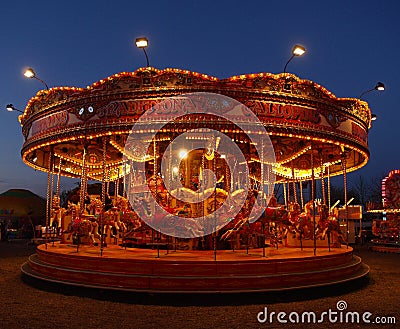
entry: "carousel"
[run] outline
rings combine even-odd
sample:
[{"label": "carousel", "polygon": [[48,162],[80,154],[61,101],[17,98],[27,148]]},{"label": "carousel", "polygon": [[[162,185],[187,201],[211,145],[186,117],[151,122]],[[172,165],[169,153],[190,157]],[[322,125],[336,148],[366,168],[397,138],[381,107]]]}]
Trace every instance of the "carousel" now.
[{"label": "carousel", "polygon": [[[348,221],[341,222],[335,215],[335,205],[331,204],[330,177],[342,175],[345,189],[344,204],[347,204],[347,174],[365,165],[369,158],[368,133],[371,123],[371,112],[366,102],[352,98],[339,98],[318,84],[288,73],[276,74],[264,73],[235,76],[223,79],[185,70],[145,67],[132,72],[119,73],[84,88],[57,87],[39,91],[29,102],[23,114],[19,116],[25,141],[21,152],[23,161],[30,167],[47,173],[47,212],[43,243],[22,267],[22,273],[43,280],[101,288],[145,292],[205,293],[282,290],[334,284],[360,278],[370,271],[348,244]],[[81,182],[79,194],[63,208],[60,203],[60,180],[78,177]],[[101,182],[101,191],[95,195],[87,192],[91,181]],[[279,190],[283,197],[276,198]]]},{"label": "carousel", "polygon": [[392,170],[382,181],[382,199],[383,203],[379,205],[370,204],[369,214],[375,214],[377,218],[373,220],[372,227],[372,233],[374,237],[371,241],[371,250],[381,252],[400,253],[400,170]]}]

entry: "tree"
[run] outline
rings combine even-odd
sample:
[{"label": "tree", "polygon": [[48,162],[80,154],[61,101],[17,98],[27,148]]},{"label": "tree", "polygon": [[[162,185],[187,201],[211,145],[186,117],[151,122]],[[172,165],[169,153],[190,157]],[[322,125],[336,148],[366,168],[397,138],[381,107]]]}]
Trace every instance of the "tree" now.
[{"label": "tree", "polygon": [[365,208],[367,201],[369,201],[370,188],[368,185],[370,184],[368,184],[363,176],[359,175],[357,180],[352,188],[357,196],[360,204]]},{"label": "tree", "polygon": [[333,205],[337,200],[341,200],[339,204],[344,204],[344,188],[339,186],[331,185],[330,191],[331,201],[331,205]]},{"label": "tree", "polygon": [[[344,187],[342,186],[331,185],[330,196],[331,194],[331,206],[339,200],[339,205],[344,206],[345,202],[345,198]],[[347,192],[347,200],[348,202],[351,198],[355,198],[354,199],[351,203],[352,204],[360,204],[360,199],[357,192],[354,188],[350,188]]]},{"label": "tree", "polygon": [[360,175],[355,183],[353,187],[354,191],[357,196],[359,200],[359,204],[361,204],[365,208],[368,202],[376,203],[381,203],[382,197],[382,180],[384,176],[380,177],[371,177],[368,181],[364,177]]},{"label": "tree", "polygon": [[369,201],[380,204],[382,203],[382,182],[383,178],[387,175],[383,175],[383,173],[381,176],[371,177],[370,180],[370,188]]}]

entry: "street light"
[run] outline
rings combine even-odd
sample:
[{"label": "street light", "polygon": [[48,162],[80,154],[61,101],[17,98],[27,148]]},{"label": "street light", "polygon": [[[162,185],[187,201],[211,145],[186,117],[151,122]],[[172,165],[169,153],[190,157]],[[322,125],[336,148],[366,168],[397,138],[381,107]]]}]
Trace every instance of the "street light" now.
[{"label": "street light", "polygon": [[361,99],[361,97],[365,94],[375,90],[380,91],[384,91],[385,89],[385,85],[381,82],[377,82],[377,83],[374,88],[368,90],[363,92],[363,93],[360,94],[359,99]]},{"label": "street light", "polygon": [[[374,88],[367,90],[360,94],[359,99],[361,99],[361,97],[367,93],[368,93],[375,90],[380,91],[384,91],[385,89],[385,85],[381,82],[377,82]],[[377,115],[375,114],[371,114],[371,121],[373,121],[377,120]]]},{"label": "street light", "polygon": [[35,73],[33,69],[31,68],[29,68],[25,70],[24,75],[25,77],[29,78],[33,78],[35,75]]},{"label": "street light", "polygon": [[9,104],[6,106],[6,110],[10,112],[15,111],[17,111],[21,113],[25,113],[24,112],[16,108],[15,107],[13,104]]},{"label": "street light", "polygon": [[291,60],[295,57],[302,56],[306,51],[305,47],[304,47],[300,45],[295,45],[292,50],[292,55],[285,65],[283,73],[286,73],[286,70],[287,66]]},{"label": "street light", "polygon": [[139,37],[141,38],[136,38],[136,44],[137,48],[139,48],[143,49],[146,59],[147,67],[149,67],[149,61],[147,53],[145,49],[148,45],[149,43],[147,38],[145,37]]},{"label": "street light", "polygon": [[379,81],[375,87],[376,90],[380,91],[384,91],[385,89],[385,87],[383,83],[380,82]]},{"label": "street light", "polygon": [[49,89],[48,85],[41,79],[37,77],[35,71],[31,68],[29,68],[24,71],[24,76],[28,78],[33,78],[39,81],[44,84],[47,90]]}]

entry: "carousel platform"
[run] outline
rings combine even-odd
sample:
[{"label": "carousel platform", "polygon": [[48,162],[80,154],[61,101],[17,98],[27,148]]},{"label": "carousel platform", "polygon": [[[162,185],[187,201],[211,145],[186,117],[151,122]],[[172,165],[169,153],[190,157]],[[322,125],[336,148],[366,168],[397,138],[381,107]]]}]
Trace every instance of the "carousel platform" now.
[{"label": "carousel platform", "polygon": [[400,254],[400,241],[388,241],[377,239],[373,239],[372,241],[371,239],[372,246],[369,248],[373,251],[387,253],[396,253]]},{"label": "carousel platform", "polygon": [[370,268],[362,263],[361,259],[353,254],[352,248],[343,246],[339,248],[318,248],[316,257],[311,248],[283,248],[278,249],[266,248],[264,258],[262,249],[250,249],[247,255],[246,250],[218,250],[215,261],[213,251],[172,251],[152,249],[126,248],[110,244],[100,257],[100,247],[80,246],[78,253],[76,246],[56,243],[37,246],[37,253],[30,256],[29,260],[20,269],[26,275],[42,280],[77,286],[151,293],[229,293],[274,291],[330,285],[357,279],[368,274]]}]

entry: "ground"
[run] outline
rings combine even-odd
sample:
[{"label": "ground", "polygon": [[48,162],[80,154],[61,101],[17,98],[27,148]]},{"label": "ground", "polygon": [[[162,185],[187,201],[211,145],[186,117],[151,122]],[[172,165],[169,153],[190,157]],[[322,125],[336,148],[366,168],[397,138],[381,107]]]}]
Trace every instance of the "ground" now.
[{"label": "ground", "polygon": [[[160,328],[319,328],[400,328],[400,254],[386,254],[369,251],[367,246],[355,246],[355,252],[372,268],[368,277],[349,284],[344,284],[331,287],[288,292],[261,294],[242,294],[223,296],[174,295],[170,296],[149,295],[77,288],[45,283],[21,276],[20,267],[35,250],[33,246],[27,245],[26,241],[14,242],[0,242],[0,320],[0,328]],[[357,324],[341,323],[331,324],[326,316],[322,324],[279,324],[275,316],[272,324],[268,322],[262,323],[257,322],[257,316],[266,306],[269,312],[284,312],[288,313],[295,312],[300,313],[313,311],[317,314],[330,310],[337,311],[337,301],[346,301],[348,311],[362,313],[367,311],[372,313],[371,320],[376,316],[387,317],[395,317],[397,324]]]}]

